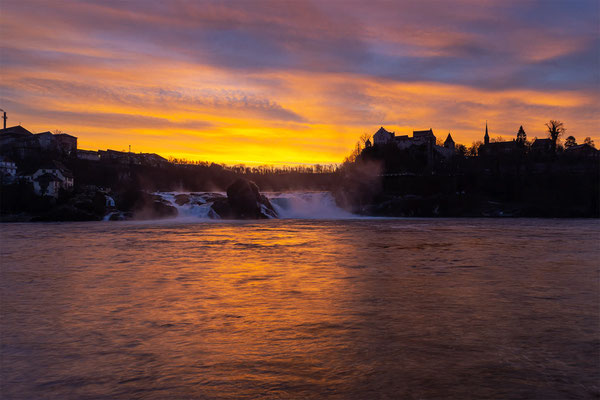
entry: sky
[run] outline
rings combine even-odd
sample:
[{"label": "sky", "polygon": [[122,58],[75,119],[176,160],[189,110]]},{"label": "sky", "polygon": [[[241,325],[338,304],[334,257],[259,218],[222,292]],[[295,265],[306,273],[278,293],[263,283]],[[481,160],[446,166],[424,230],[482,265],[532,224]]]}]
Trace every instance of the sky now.
[{"label": "sky", "polygon": [[133,152],[154,152],[164,156],[231,164],[321,164],[340,163],[363,133],[373,134],[381,125],[401,136],[430,127],[442,141],[450,131],[455,141],[467,145],[482,139],[487,119],[491,137],[513,138],[522,124],[529,138],[546,137],[544,123],[551,119],[563,121],[569,135],[574,135],[580,144],[589,135],[600,145],[600,3],[595,0],[557,0],[359,1],[343,0],[140,1],[2,0],[0,4],[0,107],[8,112],[8,126],[20,124],[33,132],[60,130],[78,137],[78,148],[126,150],[130,144]]}]

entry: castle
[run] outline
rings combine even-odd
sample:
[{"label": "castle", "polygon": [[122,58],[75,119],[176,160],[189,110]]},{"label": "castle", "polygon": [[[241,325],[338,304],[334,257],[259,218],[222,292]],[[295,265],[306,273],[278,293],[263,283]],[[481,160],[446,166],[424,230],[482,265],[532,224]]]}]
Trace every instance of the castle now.
[{"label": "castle", "polygon": [[451,158],[455,152],[455,143],[449,132],[443,146],[436,145],[436,137],[431,128],[428,130],[413,131],[413,137],[406,135],[396,136],[394,132],[388,131],[382,126],[373,136],[373,144],[368,139],[365,145],[366,147],[377,146],[384,146],[392,143],[402,150],[408,149],[414,146],[423,146],[427,153],[428,159],[432,159],[436,154],[447,159]]}]

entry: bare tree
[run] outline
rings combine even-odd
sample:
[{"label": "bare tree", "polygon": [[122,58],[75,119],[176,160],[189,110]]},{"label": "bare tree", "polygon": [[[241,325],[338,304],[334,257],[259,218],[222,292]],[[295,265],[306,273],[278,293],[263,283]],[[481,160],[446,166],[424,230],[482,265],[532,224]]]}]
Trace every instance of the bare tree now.
[{"label": "bare tree", "polygon": [[557,120],[550,120],[549,122],[545,124],[546,128],[547,126],[548,134],[553,143],[553,146],[556,150],[556,145],[559,138],[559,137],[563,135],[566,130],[562,122]]},{"label": "bare tree", "polygon": [[595,146],[594,142],[590,137],[586,137],[584,140],[584,144],[586,144],[594,148],[595,148]]},{"label": "bare tree", "polygon": [[369,139],[370,142],[371,137],[372,136],[367,133],[364,133],[360,135],[359,140],[363,147],[366,147],[366,143]]}]

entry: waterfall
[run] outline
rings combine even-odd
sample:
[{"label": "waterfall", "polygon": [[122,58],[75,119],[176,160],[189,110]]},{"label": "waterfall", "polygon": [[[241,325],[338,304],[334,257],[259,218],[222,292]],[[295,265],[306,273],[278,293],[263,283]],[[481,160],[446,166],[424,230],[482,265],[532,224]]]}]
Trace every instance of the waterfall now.
[{"label": "waterfall", "polygon": [[[273,193],[265,192],[264,194],[270,201],[280,218],[285,219],[342,219],[357,218],[357,216],[337,206],[333,197],[329,192],[282,192]],[[201,219],[220,219],[219,215],[211,208],[214,199],[226,197],[225,193],[155,192],[160,197],[178,210],[178,219],[196,220]]]}]

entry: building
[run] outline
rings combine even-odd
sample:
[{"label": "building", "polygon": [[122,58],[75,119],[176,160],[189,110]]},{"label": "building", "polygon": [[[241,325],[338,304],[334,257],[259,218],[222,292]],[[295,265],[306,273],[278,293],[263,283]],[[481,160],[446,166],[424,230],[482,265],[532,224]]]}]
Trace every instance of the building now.
[{"label": "building", "polygon": [[53,161],[49,163],[43,164],[32,173],[23,175],[25,180],[30,182],[33,184],[34,192],[40,196],[46,196],[57,197],[61,189],[67,190],[68,191],[73,189],[74,183],[73,174],[61,163],[57,161]]},{"label": "building", "polygon": [[596,149],[587,143],[583,143],[585,144],[570,146],[565,149],[565,156],[573,157],[577,157],[579,159],[598,159],[600,151]]},{"label": "building", "polygon": [[48,131],[35,134],[20,126],[14,126],[0,130],[0,147],[2,154],[14,156],[17,159],[36,158],[40,157],[43,153],[50,153],[63,155],[72,155],[77,148],[77,138],[64,133],[54,134]]},{"label": "building", "polygon": [[77,149],[76,152],[76,158],[81,159],[93,161],[100,161],[100,157],[98,152],[97,151],[85,150]]},{"label": "building", "polygon": [[11,160],[5,157],[0,156],[0,179],[2,184],[8,184],[12,183],[16,180],[17,176],[17,168],[15,163]]},{"label": "building", "polygon": [[70,155],[75,153],[77,149],[77,137],[64,133],[53,134],[53,136],[56,142],[57,149],[61,152],[66,155]]},{"label": "building", "polygon": [[401,150],[407,150],[416,147],[423,149],[426,154],[428,164],[430,165],[441,156],[444,159],[449,159],[453,157],[455,153],[455,144],[450,134],[447,137],[444,147],[436,145],[436,137],[431,128],[427,130],[419,130],[413,131],[412,137],[405,135],[396,136],[394,132],[388,132],[385,128],[381,127],[373,136],[373,142],[374,146],[378,146],[385,145],[389,143],[393,143]]},{"label": "building", "polygon": [[116,151],[108,149],[107,151],[101,150],[97,152],[101,161],[110,162],[121,164],[125,164],[142,165],[159,167],[169,162],[168,160],[154,153],[137,153]]},{"label": "building", "polygon": [[486,124],[484,138],[484,144],[480,146],[478,151],[480,156],[487,157],[497,157],[513,155],[517,154],[523,151],[523,147],[518,145],[520,144],[514,140],[510,141],[506,141],[490,142],[490,139],[488,131],[488,126],[486,121]]},{"label": "building", "polygon": [[532,153],[544,155],[542,154],[549,154],[553,153],[554,149],[554,144],[552,140],[550,139],[538,139],[536,138],[532,144],[530,150]]},{"label": "building", "polygon": [[455,151],[455,143],[451,136],[450,131],[444,143],[444,148],[449,149],[453,151]]},{"label": "building", "polygon": [[396,133],[387,131],[385,128],[381,127],[380,128],[373,136],[373,144],[376,145],[384,145],[394,139],[395,134]]},{"label": "building", "polygon": [[396,136],[394,132],[388,132],[385,128],[381,127],[373,136],[373,143],[375,146],[380,145],[384,145],[388,143],[394,143],[401,149],[406,149],[413,146],[428,145],[435,145],[436,141],[436,137],[433,133],[432,129],[419,131],[413,131],[413,137],[409,137],[408,135]]}]

